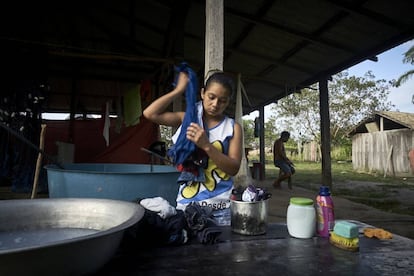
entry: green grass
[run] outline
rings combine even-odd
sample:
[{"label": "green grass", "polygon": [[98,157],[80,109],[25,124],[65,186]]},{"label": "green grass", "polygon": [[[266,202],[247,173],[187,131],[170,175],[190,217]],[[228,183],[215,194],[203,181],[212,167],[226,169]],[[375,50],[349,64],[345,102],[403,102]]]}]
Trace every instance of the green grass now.
[{"label": "green grass", "polygon": [[[384,178],[383,174],[379,173],[358,172],[353,170],[352,163],[350,162],[332,162],[331,168],[333,187],[334,187],[335,182],[360,181],[382,183],[385,185],[390,185],[394,187],[402,186],[406,186],[410,184],[414,184],[414,177],[394,177],[388,176]],[[311,162],[303,162],[295,161],[295,166],[296,172],[294,177],[295,179],[295,183],[320,183],[321,179],[322,169],[321,163]],[[279,169],[272,164],[266,164],[266,178],[273,178],[278,175]]]}]

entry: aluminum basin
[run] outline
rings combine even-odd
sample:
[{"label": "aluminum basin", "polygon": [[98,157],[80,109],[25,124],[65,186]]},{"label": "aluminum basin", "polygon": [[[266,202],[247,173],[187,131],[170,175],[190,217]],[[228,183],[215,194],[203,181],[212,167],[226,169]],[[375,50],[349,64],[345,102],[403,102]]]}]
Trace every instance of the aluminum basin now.
[{"label": "aluminum basin", "polygon": [[106,263],[115,253],[119,246],[125,230],[136,223],[143,217],[144,211],[143,207],[138,204],[124,201],[107,199],[73,198],[65,198],[61,199],[38,199],[4,200],[0,201],[0,265],[0,275],[81,275],[94,272]]}]

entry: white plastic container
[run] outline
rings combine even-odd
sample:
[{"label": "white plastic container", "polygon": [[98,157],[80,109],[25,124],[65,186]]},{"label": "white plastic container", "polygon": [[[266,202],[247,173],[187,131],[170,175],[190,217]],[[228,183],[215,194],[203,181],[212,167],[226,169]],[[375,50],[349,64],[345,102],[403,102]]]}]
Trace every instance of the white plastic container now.
[{"label": "white plastic container", "polygon": [[290,197],[290,203],[287,210],[287,228],[290,236],[297,238],[311,238],[314,236],[316,228],[316,212],[313,204],[313,200],[308,198],[298,197]]}]

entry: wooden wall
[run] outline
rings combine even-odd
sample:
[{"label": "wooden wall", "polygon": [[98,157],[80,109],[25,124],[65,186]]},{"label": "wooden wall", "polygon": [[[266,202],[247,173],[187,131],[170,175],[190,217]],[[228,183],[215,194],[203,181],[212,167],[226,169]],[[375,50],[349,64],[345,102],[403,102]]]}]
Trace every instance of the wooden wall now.
[{"label": "wooden wall", "polygon": [[354,135],[352,139],[352,161],[354,170],[372,172],[380,172],[386,175],[393,175],[414,174],[411,169],[408,154],[411,149],[414,148],[414,130],[408,129],[401,129],[397,130],[392,130],[358,134]]},{"label": "wooden wall", "polygon": [[319,144],[314,141],[313,141],[303,145],[302,157],[303,161],[308,161],[319,162],[321,159],[321,154]]}]

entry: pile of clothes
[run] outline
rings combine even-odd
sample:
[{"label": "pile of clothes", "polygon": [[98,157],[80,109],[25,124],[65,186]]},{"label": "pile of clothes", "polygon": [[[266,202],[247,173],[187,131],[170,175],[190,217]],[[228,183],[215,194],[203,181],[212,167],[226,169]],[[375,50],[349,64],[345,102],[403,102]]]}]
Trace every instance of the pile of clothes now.
[{"label": "pile of clothes", "polygon": [[175,209],[168,201],[161,197],[138,199],[137,203],[144,207],[145,211],[144,216],[138,223],[126,231],[123,244],[132,248],[136,246],[143,247],[172,246],[182,245],[191,242],[197,242],[203,244],[213,244],[219,242],[219,237],[222,232],[221,228],[217,226],[212,215],[212,208],[208,206],[201,206],[195,202],[188,205],[184,211]]},{"label": "pile of clothes", "polygon": [[249,184],[246,188],[238,187],[232,190],[232,200],[242,201],[247,202],[254,202],[268,199],[271,197],[271,193],[269,192],[265,189],[258,187],[254,186],[253,184]]}]

